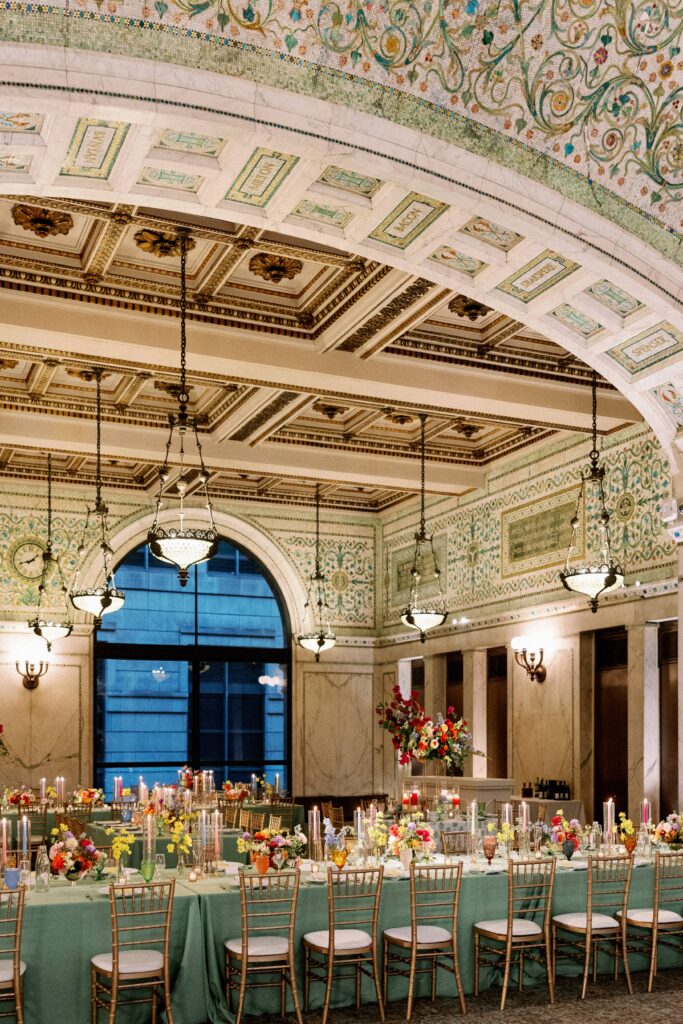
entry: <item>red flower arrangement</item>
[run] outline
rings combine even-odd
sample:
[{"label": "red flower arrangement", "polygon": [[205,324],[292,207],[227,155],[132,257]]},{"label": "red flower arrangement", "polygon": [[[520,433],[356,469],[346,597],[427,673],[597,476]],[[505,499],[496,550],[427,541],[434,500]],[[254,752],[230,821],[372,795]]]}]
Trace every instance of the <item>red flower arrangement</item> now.
[{"label": "red flower arrangement", "polygon": [[472,747],[472,735],[464,719],[457,715],[453,707],[448,708],[446,716],[439,714],[436,722],[428,717],[414,694],[409,698],[403,698],[399,687],[395,685],[391,702],[382,702],[376,708],[380,726],[390,733],[393,746],[399,753],[399,762],[405,765],[413,761],[443,761],[448,771],[462,768],[467,756],[480,753]]},{"label": "red flower arrangement", "polygon": [[28,807],[31,801],[31,793],[24,790],[18,790],[9,795],[9,803],[19,807]]}]

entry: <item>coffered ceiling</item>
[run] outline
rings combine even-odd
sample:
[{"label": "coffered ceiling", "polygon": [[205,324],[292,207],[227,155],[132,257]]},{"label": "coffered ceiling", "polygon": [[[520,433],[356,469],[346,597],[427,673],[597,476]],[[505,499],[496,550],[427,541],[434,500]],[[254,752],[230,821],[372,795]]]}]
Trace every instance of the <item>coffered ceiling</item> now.
[{"label": "coffered ceiling", "polygon": [[[580,360],[530,328],[462,293],[348,251],[237,223],[174,215],[143,206],[7,195],[0,204],[0,475],[36,478],[44,472],[44,450],[54,451],[56,476],[75,483],[93,481],[94,364],[103,367],[105,485],[153,491],[178,385],[179,299],[178,225],[190,227],[188,361],[192,411],[198,419],[214,495],[277,502],[311,501],[316,480],[321,480],[323,502],[347,509],[383,510],[413,493],[418,482],[419,411],[427,412],[427,488],[436,493],[461,494],[484,484],[486,472],[495,464],[590,426],[590,370]],[[607,433],[641,417],[606,381],[601,381],[599,430]]]}]

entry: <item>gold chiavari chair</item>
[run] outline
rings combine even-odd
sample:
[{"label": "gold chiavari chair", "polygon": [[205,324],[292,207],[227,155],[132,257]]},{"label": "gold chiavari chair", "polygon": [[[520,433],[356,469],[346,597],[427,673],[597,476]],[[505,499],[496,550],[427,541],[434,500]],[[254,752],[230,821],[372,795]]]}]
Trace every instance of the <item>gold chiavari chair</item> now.
[{"label": "gold chiavari chair", "polygon": [[345,823],[343,807],[332,806],[331,811],[331,822],[334,828],[337,829],[343,827]]},{"label": "gold chiavari chair", "polygon": [[251,831],[252,827],[251,822],[252,813],[240,807],[239,816],[239,827],[247,831]]},{"label": "gold chiavari chair", "polygon": [[90,822],[92,818],[93,807],[92,803],[72,803],[70,806],[70,811],[73,816],[79,818],[80,820]]},{"label": "gold chiavari chair", "polygon": [[264,828],[265,816],[265,812],[254,812],[252,811],[250,815],[250,830],[253,832],[257,832]]},{"label": "gold chiavari chair", "polygon": [[293,827],[294,809],[293,804],[277,804],[275,808],[280,818],[280,829],[283,831],[291,831]]},{"label": "gold chiavari chair", "polygon": [[0,1001],[10,1000],[14,1002],[14,1009],[0,1013],[0,1017],[16,1016],[17,1024],[23,1024],[23,976],[26,970],[26,964],[20,958],[21,941],[24,909],[25,890],[23,886],[14,891],[2,892],[0,896]]},{"label": "gold chiavari chair", "polygon": [[498,824],[500,826],[502,822],[503,809],[506,803],[511,805],[513,824],[521,814],[521,800],[513,800],[503,801],[495,799],[494,803],[494,812],[497,818]]},{"label": "gold chiavari chair", "polygon": [[226,1001],[232,1013],[232,992],[238,989],[238,1003],[235,1024],[239,1024],[243,1014],[249,975],[266,975],[276,979],[257,982],[248,987],[256,988],[279,987],[281,992],[281,1017],[286,1015],[286,984],[290,987],[298,1024],[302,1024],[301,1012],[296,978],[294,940],[294,931],[300,879],[300,871],[283,871],[276,874],[254,877],[240,873],[241,937],[227,940],[225,946]]},{"label": "gold chiavari chair", "polygon": [[[410,866],[410,891],[411,921],[410,925],[385,930],[383,934],[384,961],[383,994],[386,1006],[388,990],[388,977],[392,975],[408,976],[408,1000],[406,1020],[410,1020],[412,1015],[416,973],[431,973],[431,1001],[435,1002],[437,983],[437,967],[454,975],[462,1013],[467,1012],[459,969],[457,935],[459,899],[463,865],[416,866],[413,861]],[[427,961],[426,967],[418,967],[418,962]]]},{"label": "gold chiavari chair", "polygon": [[47,820],[47,805],[35,804],[37,805],[30,805],[26,812],[31,828],[31,846],[35,848],[43,844],[47,844],[49,840]]},{"label": "gold chiavari chair", "polygon": [[226,803],[223,809],[223,823],[225,828],[232,829],[237,828],[237,818],[239,809],[237,805],[234,804],[231,806]]},{"label": "gold chiavari chair", "polygon": [[[627,909],[626,916],[627,941],[630,949],[632,941],[637,950],[643,950],[649,954],[650,960],[648,983],[648,993],[652,990],[657,971],[658,949],[660,944],[683,952],[683,852],[668,853],[663,856],[658,850],[655,856],[654,891],[654,900],[652,908]],[[616,916],[622,916],[620,911]]]},{"label": "gold chiavari chair", "polygon": [[499,968],[503,959],[504,965],[501,1011],[505,1008],[512,966],[516,962],[518,973],[518,988],[522,992],[525,957],[538,962],[545,961],[550,1004],[554,1002],[554,981],[550,926],[551,904],[556,862],[552,861],[528,861],[510,862],[508,872],[507,918],[479,921],[474,924],[474,995],[479,995],[479,976],[481,967]]},{"label": "gold chiavari chair", "polygon": [[76,838],[80,838],[85,832],[86,828],[85,822],[80,819],[69,814],[65,815],[67,827]]},{"label": "gold chiavari chair", "polygon": [[546,818],[546,804],[539,804],[537,814],[537,822],[545,822]]},{"label": "gold chiavari chair", "polygon": [[272,814],[269,816],[268,829],[271,831],[279,831],[281,828],[281,816]]},{"label": "gold chiavari chair", "polygon": [[629,994],[632,990],[626,943],[627,926],[626,915],[633,865],[633,856],[627,856],[588,857],[588,879],[586,911],[556,915],[552,918],[553,940],[553,963],[555,972],[558,959],[569,958],[583,963],[581,999],[586,997],[592,957],[593,967],[593,981],[597,980],[598,954],[606,951],[614,958],[614,979],[618,979],[619,957],[623,957],[625,977]]},{"label": "gold chiavari chair", "polygon": [[369,976],[374,983],[381,1020],[386,1020],[379,976],[377,945],[377,932],[383,868],[336,871],[331,866],[328,870],[328,929],[304,934],[305,966],[305,1011],[309,1008],[311,982],[325,982],[326,988],[321,1024],[327,1024],[335,969],[339,969],[337,977],[355,978],[356,1008],[360,1007],[361,975]]},{"label": "gold chiavari chair", "polygon": [[464,830],[458,831],[445,831],[441,833],[441,840],[443,853],[448,856],[468,854],[469,850],[469,840],[470,834]]},{"label": "gold chiavari chair", "polygon": [[327,818],[332,819],[332,802],[322,801],[321,804],[321,814],[323,819]]},{"label": "gold chiavari chair", "polygon": [[126,805],[125,801],[111,801],[110,805],[111,813],[111,820],[122,820],[124,808],[131,805]]},{"label": "gold chiavari chair", "polygon": [[176,880],[163,881],[143,885],[110,885],[109,892],[112,933],[112,952],[99,954],[91,958],[91,995],[93,1024],[97,1022],[99,1010],[104,1009],[108,1014],[110,1024],[114,1023],[121,994],[149,990],[149,995],[138,998],[125,997],[121,1005],[127,1005],[152,1002],[152,1021],[157,1021],[158,990],[162,989],[168,1024],[174,1024],[170,995],[170,977],[169,956],[170,930]]}]

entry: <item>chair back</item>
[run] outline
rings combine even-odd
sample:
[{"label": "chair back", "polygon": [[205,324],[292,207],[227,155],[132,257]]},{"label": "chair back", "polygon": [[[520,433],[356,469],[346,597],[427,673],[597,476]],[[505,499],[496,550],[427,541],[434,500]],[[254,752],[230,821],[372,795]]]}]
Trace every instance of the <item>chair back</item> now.
[{"label": "chair back", "polygon": [[0,960],[12,960],[14,973],[19,971],[21,941],[23,921],[25,894],[25,890],[23,885],[16,890],[0,892]]},{"label": "chair back", "polygon": [[294,939],[294,932],[300,880],[300,870],[287,870],[261,876],[249,875],[244,872],[239,873],[240,884],[242,955],[246,959],[249,938],[268,936],[286,938],[291,949]]},{"label": "chair back", "polygon": [[683,851],[663,854],[658,850],[655,855],[654,906],[654,920],[658,920],[658,910],[663,909],[674,910],[683,916]]},{"label": "chair back", "polygon": [[443,853],[448,856],[465,854],[469,852],[468,841],[471,834],[464,830],[458,831],[445,831],[441,833],[441,838]]},{"label": "chair back", "polygon": [[330,949],[333,944],[333,936],[335,929],[361,929],[371,933],[373,947],[376,943],[381,888],[384,868],[338,870],[328,866],[328,908],[330,939]]},{"label": "chair back", "polygon": [[164,970],[168,970],[171,919],[174,899],[175,879],[166,881],[139,885],[120,885],[110,884],[109,891],[112,937],[113,969],[116,975],[121,952],[135,952],[139,949],[155,949],[163,954]]},{"label": "chair back", "polygon": [[321,814],[323,819],[326,818],[332,819],[332,803],[327,801],[321,801]]},{"label": "chair back", "polygon": [[417,928],[424,925],[435,925],[449,929],[453,936],[457,938],[457,920],[463,865],[462,861],[452,865],[416,865],[414,861],[410,864],[411,936],[412,945],[417,945]]},{"label": "chair back", "polygon": [[234,828],[237,826],[238,806],[234,804],[230,806],[226,802],[223,807],[223,823],[225,828]]},{"label": "chair back", "polygon": [[71,831],[76,838],[80,838],[84,833],[86,829],[86,825],[83,820],[70,814],[66,814],[66,820],[67,828]]},{"label": "chair back", "polygon": [[247,831],[251,831],[251,812],[244,809],[240,807],[239,816],[239,827]]},{"label": "chair back", "polygon": [[512,933],[514,919],[527,920],[538,925],[545,931],[549,927],[552,895],[557,861],[553,858],[545,861],[532,860],[510,861],[508,869],[508,938]]},{"label": "chair back", "polygon": [[[31,845],[36,846],[47,844],[48,840],[47,811],[47,804],[31,804],[25,812],[29,820],[31,832]],[[18,820],[20,824],[22,815],[20,814]]]},{"label": "chair back", "polygon": [[110,805],[111,813],[111,820],[122,820],[123,812],[126,805],[124,801],[111,801]]},{"label": "chair back", "polygon": [[265,812],[252,812],[250,814],[250,831],[255,832],[259,831],[264,828],[265,816]]},{"label": "chair back", "polygon": [[70,809],[73,816],[85,821],[91,821],[92,817],[93,807],[92,803],[74,803],[70,805]]},{"label": "chair back", "polygon": [[275,808],[280,819],[279,829],[290,831],[293,829],[294,807],[292,803],[287,804],[277,804]]},{"label": "chair back", "polygon": [[343,807],[332,806],[331,811],[331,823],[335,829],[343,827],[345,823],[344,818],[344,811]]},{"label": "chair back", "polygon": [[506,804],[510,804],[512,815],[513,825],[519,816],[520,817],[521,800],[517,799],[517,800],[512,799],[505,801],[496,799],[494,802],[494,810],[500,827],[502,820],[503,809]]},{"label": "chair back", "polygon": [[271,831],[279,831],[281,828],[281,815],[276,815],[270,814],[269,818],[268,829]]},{"label": "chair back", "polygon": [[603,857],[588,856],[587,917],[589,928],[593,913],[601,913],[613,916],[620,910],[625,918],[628,905],[628,899],[633,867],[633,856],[614,855]]},{"label": "chair back", "polygon": [[544,822],[546,818],[546,803],[542,803],[538,805],[537,816],[537,822]]}]

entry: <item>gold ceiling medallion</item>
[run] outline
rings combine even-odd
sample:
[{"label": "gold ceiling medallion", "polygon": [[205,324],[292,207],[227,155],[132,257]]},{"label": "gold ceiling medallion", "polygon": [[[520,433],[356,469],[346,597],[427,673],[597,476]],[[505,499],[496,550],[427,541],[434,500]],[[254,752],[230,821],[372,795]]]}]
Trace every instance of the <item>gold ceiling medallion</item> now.
[{"label": "gold ceiling medallion", "polygon": [[460,317],[475,321],[489,313],[491,309],[485,305],[464,295],[458,295],[449,303],[448,308],[451,312]]},{"label": "gold ceiling medallion", "polygon": [[50,236],[68,235],[73,226],[73,219],[70,214],[35,206],[17,204],[12,207],[11,213],[14,223],[26,230],[30,231],[40,238],[46,238]]},{"label": "gold ceiling medallion", "polygon": [[[135,233],[134,239],[138,247],[144,251],[161,258],[166,257],[178,257],[181,252],[181,243],[179,234],[149,229],[143,229]],[[194,249],[196,245],[195,239],[188,237],[186,241],[186,247],[188,251]]]},{"label": "gold ceiling medallion", "polygon": [[248,266],[251,273],[269,282],[279,283],[285,278],[292,281],[303,269],[303,261],[269,253],[259,253],[250,259]]},{"label": "gold ceiling medallion", "polygon": [[[93,370],[89,368],[84,369],[66,368],[66,373],[67,375],[90,383],[95,378],[95,374]],[[110,372],[102,371],[100,373],[100,379],[104,380],[111,376]]]},{"label": "gold ceiling medallion", "polygon": [[18,364],[18,360],[9,358],[0,358],[0,371],[14,369]]}]

